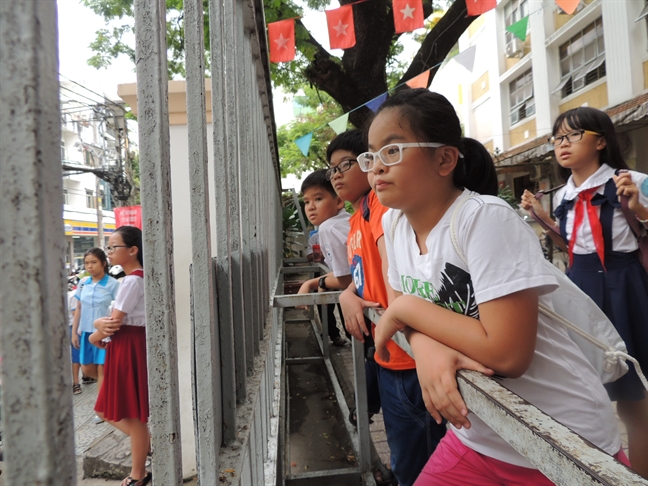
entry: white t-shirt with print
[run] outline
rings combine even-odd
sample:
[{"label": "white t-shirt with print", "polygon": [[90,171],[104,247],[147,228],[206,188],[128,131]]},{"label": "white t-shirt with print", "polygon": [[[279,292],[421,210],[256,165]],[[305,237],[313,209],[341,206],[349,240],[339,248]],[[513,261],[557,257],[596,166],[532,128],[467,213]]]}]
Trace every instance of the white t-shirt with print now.
[{"label": "white t-shirt with print", "polygon": [[[457,201],[449,209],[426,239],[428,254],[420,255],[413,229],[403,215],[396,227],[392,244],[392,223],[398,212],[390,209],[383,217],[383,226],[386,236],[385,241],[389,264],[389,281],[394,290],[419,297],[478,319],[479,304],[525,289],[537,288],[542,303],[552,306],[547,294],[557,288],[557,282],[548,269],[549,264],[543,257],[537,236],[506,202],[491,196],[477,196],[464,204],[457,219],[456,227],[459,246],[465,252],[468,268],[456,253],[449,236],[450,220]],[[615,416],[607,394],[596,372],[560,324],[540,314],[534,358],[525,374],[517,379],[497,377],[498,382],[610,454],[616,454],[621,446]],[[452,429],[460,441],[468,447],[484,455],[509,463],[530,468],[535,467],[476,416],[470,413],[471,429]]]},{"label": "white t-shirt with print", "polygon": [[[600,187],[595,193],[604,194],[605,185],[614,174],[616,170],[603,163],[600,168],[580,185],[576,188],[571,175],[563,188],[559,189],[554,196],[554,208],[558,206],[564,198],[568,200],[574,200],[581,192],[596,187]],[[612,224],[612,250],[625,253],[634,251],[638,249],[637,239],[629,226],[621,208],[616,208],[613,215]],[[584,211],[585,216],[577,231],[576,239],[573,250],[574,254],[587,254],[596,253],[596,249],[589,220],[587,216],[587,211]],[[567,239],[571,239],[575,215],[575,207],[567,213],[566,227]],[[629,171],[633,182],[640,188],[648,175],[634,171]],[[639,201],[644,207],[648,206],[648,197],[639,192]],[[600,206],[594,206],[597,216],[600,215]]]},{"label": "white t-shirt with print", "polygon": [[347,254],[346,242],[350,228],[349,220],[351,215],[343,208],[333,217],[328,219],[320,224],[318,233],[319,237],[321,250],[325,260],[326,265],[330,268],[335,277],[343,276],[351,274]]},{"label": "white t-shirt with print", "polygon": [[119,287],[115,301],[114,308],[126,314],[122,321],[122,325],[146,327],[146,316],[144,286],[144,278],[133,275],[129,275],[123,278]]}]

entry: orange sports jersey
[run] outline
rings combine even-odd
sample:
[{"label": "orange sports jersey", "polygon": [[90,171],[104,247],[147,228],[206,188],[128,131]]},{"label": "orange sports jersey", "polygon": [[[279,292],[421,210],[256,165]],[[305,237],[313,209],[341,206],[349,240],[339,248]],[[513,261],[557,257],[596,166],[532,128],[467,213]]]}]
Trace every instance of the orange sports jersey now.
[{"label": "orange sports jersey", "polygon": [[[388,209],[381,205],[374,192],[370,191],[363,200],[359,210],[354,213],[349,220],[350,228],[347,244],[347,250],[353,281],[360,297],[368,301],[379,303],[382,307],[386,308],[388,300],[382,273],[382,263],[379,252],[377,242],[383,235],[382,216]],[[416,368],[414,360],[395,343],[391,340],[387,345],[390,355],[390,362],[385,362],[375,356],[376,362],[382,367],[393,370],[403,370]],[[374,327],[372,325],[372,334],[375,334]]]}]

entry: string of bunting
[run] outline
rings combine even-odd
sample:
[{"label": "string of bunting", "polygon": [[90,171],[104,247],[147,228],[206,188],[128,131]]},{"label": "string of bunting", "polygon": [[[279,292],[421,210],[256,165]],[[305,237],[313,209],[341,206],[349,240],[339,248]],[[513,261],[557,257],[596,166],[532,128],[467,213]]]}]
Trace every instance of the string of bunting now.
[{"label": "string of bunting", "polygon": [[[320,127],[294,141],[304,156],[307,156],[314,132],[329,125],[337,135],[347,130],[349,113],[366,106],[375,113],[387,97],[388,93],[404,85],[414,88],[428,87],[430,70],[440,66],[442,62],[429,68],[417,76],[390,89],[386,92],[353,109],[327,124]],[[327,21],[330,49],[349,49],[356,45],[353,6],[368,0],[361,0],[325,12]],[[270,49],[270,61],[275,63],[292,61],[295,57],[295,29],[294,24],[296,17],[267,24]],[[392,8],[396,33],[410,32],[424,26],[424,18],[422,0],[392,0]],[[467,16],[477,16],[485,13],[497,7],[497,0],[466,0]],[[529,14],[518,21],[506,27],[506,31],[510,32],[522,41],[526,39],[528,26]],[[471,72],[474,65],[476,47],[474,45],[452,58]],[[556,4],[568,15],[573,14],[582,0],[555,0]]]}]

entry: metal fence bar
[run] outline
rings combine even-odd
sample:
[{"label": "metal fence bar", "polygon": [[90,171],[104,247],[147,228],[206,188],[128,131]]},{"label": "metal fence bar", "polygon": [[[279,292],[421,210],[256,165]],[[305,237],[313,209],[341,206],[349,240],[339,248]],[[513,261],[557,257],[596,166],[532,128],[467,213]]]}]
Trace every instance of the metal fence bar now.
[{"label": "metal fence bar", "polygon": [[209,0],[210,46],[210,62],[212,73],[211,83],[212,89],[212,134],[215,198],[216,244],[216,268],[219,331],[221,360],[222,416],[223,426],[223,441],[228,444],[236,437],[236,396],[244,396],[246,391],[245,382],[245,373],[236,373],[235,342],[232,275],[229,207],[229,169],[228,152],[226,146],[226,111],[223,101],[226,94],[226,81],[224,73],[225,68],[223,58],[224,44],[222,23],[223,7],[221,0]]},{"label": "metal fence bar", "polygon": [[150,405],[150,419],[154,452],[152,464],[157,483],[167,485],[182,484],[182,474],[177,361],[177,342],[176,333],[173,266],[173,244],[171,204],[167,66],[166,57],[166,25],[164,0],[135,0],[138,114],[144,251],[145,259],[156,264],[146,266],[145,288],[147,323],[147,344]]},{"label": "metal fence bar", "polygon": [[224,97],[226,128],[226,146],[228,165],[229,208],[231,243],[232,290],[237,387],[237,402],[241,404],[245,397],[245,381],[253,362],[253,356],[250,356],[249,344],[250,334],[246,324],[248,318],[245,307],[244,264],[242,218],[246,216],[241,205],[240,178],[238,100],[237,64],[239,61],[238,56],[234,0],[224,1],[221,20],[223,27],[223,47],[222,54],[224,59],[225,85]]},{"label": "metal fence bar", "polygon": [[211,251],[211,231],[210,224],[205,90],[203,6],[202,0],[184,0],[185,22],[186,82],[190,185],[192,252],[191,299],[194,358],[192,370],[193,388],[197,391],[194,395],[196,454],[198,475],[202,484],[216,484],[218,480],[218,458],[222,436],[222,413],[220,367],[220,352],[218,344],[218,324],[215,311],[216,299]]},{"label": "metal fence bar", "polygon": [[0,286],[0,343],[3,358],[2,389],[6,484],[76,484],[69,345],[64,264],[65,244],[61,213],[63,203],[60,150],[60,119],[57,46],[57,3],[24,1],[0,2],[0,134],[2,142],[0,153],[0,265],[3,282]]}]

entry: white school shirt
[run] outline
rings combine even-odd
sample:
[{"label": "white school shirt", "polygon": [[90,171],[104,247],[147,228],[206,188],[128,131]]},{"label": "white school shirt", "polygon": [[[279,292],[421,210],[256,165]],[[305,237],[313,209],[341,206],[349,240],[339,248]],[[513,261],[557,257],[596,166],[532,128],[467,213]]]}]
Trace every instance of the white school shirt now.
[{"label": "white school shirt", "polygon": [[114,308],[126,314],[122,321],[122,325],[128,325],[133,326],[146,327],[146,318],[144,288],[144,278],[132,275],[128,275],[122,279],[114,304]]},{"label": "white school shirt", "polygon": [[317,228],[316,228],[309,237],[306,252],[307,256],[313,254],[313,246],[315,245],[319,245],[319,232]]},{"label": "white school shirt", "polygon": [[[547,269],[548,263],[543,257],[537,236],[520,218],[507,203],[493,196],[477,196],[476,200],[466,201],[458,216],[456,227],[459,245],[463,250],[469,265],[465,265],[454,249],[449,237],[450,221],[456,200],[426,239],[428,254],[420,255],[413,230],[405,216],[400,217],[395,233],[395,249],[390,238],[392,223],[398,212],[390,209],[383,217],[386,247],[389,264],[389,281],[394,290],[413,295],[477,318],[479,304],[525,289],[535,288],[540,293],[540,302],[552,306],[547,294],[557,289],[557,281]],[[498,382],[610,454],[616,454],[621,446],[615,415],[610,401],[597,373],[568,335],[564,327],[540,314],[534,357],[527,371],[518,379],[496,377]],[[484,455],[518,466],[534,468],[529,462],[474,414],[470,412],[471,429],[452,429],[463,444]],[[463,194],[475,194],[465,190]]]},{"label": "white school shirt", "polygon": [[[562,202],[563,198],[570,200],[577,198],[581,191],[600,186],[596,194],[603,194],[606,182],[614,176],[615,170],[606,164],[602,164],[600,168],[577,188],[573,181],[573,176],[570,176],[564,187],[555,192],[553,201],[555,209]],[[621,208],[615,208],[612,224],[612,250],[625,253],[634,251],[638,249],[637,239],[629,226]],[[596,249],[592,235],[592,230],[585,210],[585,216],[577,231],[576,240],[572,251],[576,254],[587,254],[596,253]],[[575,214],[575,207],[567,212],[566,229],[567,239],[571,240]],[[633,182],[640,188],[648,176],[635,171],[629,171]],[[639,201],[644,207],[648,206],[648,198],[639,192]],[[600,206],[595,206],[596,215],[600,216]]]},{"label": "white school shirt", "polygon": [[350,275],[350,268],[347,253],[347,249],[346,244],[350,227],[349,219],[352,216],[343,208],[334,216],[321,223],[318,231],[321,250],[325,260],[326,265],[331,269],[335,277]]}]

